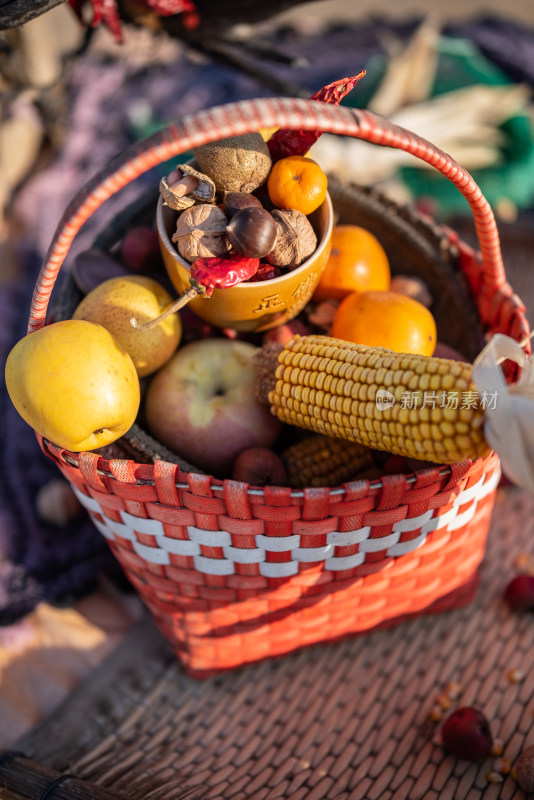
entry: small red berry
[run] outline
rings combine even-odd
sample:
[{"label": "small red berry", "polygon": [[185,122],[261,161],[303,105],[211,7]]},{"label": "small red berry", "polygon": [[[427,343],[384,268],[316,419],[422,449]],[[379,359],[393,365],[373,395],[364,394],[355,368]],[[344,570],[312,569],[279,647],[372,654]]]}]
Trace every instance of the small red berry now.
[{"label": "small red berry", "polygon": [[442,738],[445,749],[459,758],[471,761],[479,761],[487,756],[490,752],[493,742],[489,724],[484,714],[477,709],[470,707],[462,707],[455,710],[444,722],[442,728]]},{"label": "small red berry", "polygon": [[284,345],[287,344],[296,334],[303,336],[309,334],[309,329],[299,319],[294,319],[270,329],[263,334],[262,342],[264,343],[272,342]]},{"label": "small red berry", "polygon": [[135,273],[150,273],[155,267],[159,266],[161,256],[160,253],[158,236],[155,230],[147,226],[139,226],[129,230],[125,235],[120,246],[120,260],[127,269]]},{"label": "small red berry", "polygon": [[252,447],[241,451],[236,458],[232,470],[232,479],[258,486],[274,485],[283,487],[287,481],[285,466],[278,455],[268,448],[264,447]]},{"label": "small red berry", "polygon": [[506,602],[512,609],[520,611],[534,610],[534,575],[524,574],[520,574],[510,581],[505,590],[504,597]]},{"label": "small red berry", "polygon": [[384,472],[389,475],[402,473],[401,474],[409,472],[409,467],[407,463],[407,459],[403,456],[395,455],[390,455],[385,461],[382,466]]}]

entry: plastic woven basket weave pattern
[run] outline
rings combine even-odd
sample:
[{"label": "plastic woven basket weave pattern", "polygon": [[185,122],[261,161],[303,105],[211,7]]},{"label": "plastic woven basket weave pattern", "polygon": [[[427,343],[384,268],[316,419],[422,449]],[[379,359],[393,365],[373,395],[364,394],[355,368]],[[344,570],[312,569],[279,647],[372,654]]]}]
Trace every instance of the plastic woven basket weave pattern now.
[{"label": "plastic woven basket weave pattern", "polygon": [[[189,673],[206,675],[324,640],[361,632],[428,609],[472,582],[482,557],[499,474],[497,456],[406,475],[384,476],[379,482],[359,481],[331,489],[252,488],[232,481],[214,481],[210,476],[180,472],[176,464],[158,460],[153,466],[120,459],[107,461],[93,453],[69,454],[42,440],[43,450],[56,460]],[[80,224],[109,196],[149,167],[200,143],[268,126],[324,129],[407,150],[439,169],[464,193],[472,206],[482,257],[458,242],[458,262],[474,297],[483,329],[523,339],[528,330],[523,306],[507,284],[493,214],[477,186],[458,164],[423,140],[370,114],[317,103],[282,99],[235,104],[199,114],[150,138],[90,182],[65,213],[36,285],[28,330],[41,328],[57,273]]]},{"label": "plastic woven basket weave pattern", "polygon": [[122,463],[109,462],[109,476],[91,471],[97,464],[81,458],[79,468],[62,465],[62,470],[179,657],[191,673],[208,673],[291,651],[297,647],[360,632],[423,610],[472,579],[483,557],[488,526],[500,472],[497,456],[493,455],[442,476],[437,468],[418,473],[414,482],[407,475],[384,477],[378,487],[364,480],[338,489],[307,489],[301,492],[268,487],[261,492],[232,481],[216,483],[208,476],[182,475],[175,468],[130,465],[130,476]]}]

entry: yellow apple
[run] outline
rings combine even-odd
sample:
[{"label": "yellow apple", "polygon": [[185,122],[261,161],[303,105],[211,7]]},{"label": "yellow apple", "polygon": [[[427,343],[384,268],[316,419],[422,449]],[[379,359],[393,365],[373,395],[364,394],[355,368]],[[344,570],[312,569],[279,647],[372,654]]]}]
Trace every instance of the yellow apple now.
[{"label": "yellow apple", "polygon": [[94,323],[80,320],[67,320],[54,323],[27,335],[18,342],[10,352],[6,362],[5,377],[8,392],[15,407],[24,420],[40,434],[59,446],[72,451],[92,450],[113,442],[125,433],[135,421],[140,403],[140,390],[139,379],[131,358],[108,330]]},{"label": "yellow apple", "polygon": [[172,301],[171,296],[159,282],[146,276],[132,276],[128,275],[108,279],[89,292],[76,309],[73,315],[73,319],[83,319],[100,324],[112,333],[130,355],[140,376],[147,376],[158,370],[174,353],[181,339],[182,329],[180,318],[177,313],[171,314],[152,328],[138,331],[131,323],[132,316],[140,324],[144,324],[157,318]]}]

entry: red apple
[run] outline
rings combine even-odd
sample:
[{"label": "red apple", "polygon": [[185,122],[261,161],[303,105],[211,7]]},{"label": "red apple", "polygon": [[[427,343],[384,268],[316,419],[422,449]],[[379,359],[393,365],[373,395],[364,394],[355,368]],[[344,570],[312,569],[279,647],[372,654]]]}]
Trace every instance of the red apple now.
[{"label": "red apple", "polygon": [[152,379],[148,388],[145,405],[146,421],[151,433],[171,450],[196,466],[219,477],[229,477],[234,460],[242,450],[252,447],[272,447],[283,425],[255,397],[256,376],[252,359],[258,348],[248,342],[223,338],[209,338],[189,343],[180,348],[175,355]]}]

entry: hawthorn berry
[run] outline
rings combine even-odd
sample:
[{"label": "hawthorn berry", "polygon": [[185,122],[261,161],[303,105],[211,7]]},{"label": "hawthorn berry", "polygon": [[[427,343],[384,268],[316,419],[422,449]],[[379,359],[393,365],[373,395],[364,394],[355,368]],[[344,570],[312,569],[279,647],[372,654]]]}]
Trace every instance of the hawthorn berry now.
[{"label": "hawthorn berry", "polygon": [[505,590],[504,597],[506,602],[512,609],[520,611],[534,610],[534,575],[524,574],[519,574],[509,582]]},{"label": "hawthorn berry", "polygon": [[455,710],[444,722],[442,728],[442,739],[445,749],[453,755],[459,758],[471,761],[480,761],[489,754],[493,743],[493,739],[487,719],[481,711],[472,707],[462,707]]}]

